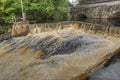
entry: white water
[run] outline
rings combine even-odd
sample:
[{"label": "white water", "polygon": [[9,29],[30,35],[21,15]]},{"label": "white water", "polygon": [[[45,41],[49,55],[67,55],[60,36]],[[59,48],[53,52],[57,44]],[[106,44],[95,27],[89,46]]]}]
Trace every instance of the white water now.
[{"label": "white water", "polygon": [[112,41],[106,39],[85,33],[83,31],[75,29],[76,28],[65,28],[67,29],[53,31],[49,32],[43,32],[32,34],[26,35],[28,36],[20,37],[12,38],[12,39],[4,41],[1,43],[0,44],[0,80],[69,80],[73,78],[82,74],[83,73],[92,66],[93,66],[101,61],[105,55],[109,54],[112,50],[113,46],[117,45]]}]

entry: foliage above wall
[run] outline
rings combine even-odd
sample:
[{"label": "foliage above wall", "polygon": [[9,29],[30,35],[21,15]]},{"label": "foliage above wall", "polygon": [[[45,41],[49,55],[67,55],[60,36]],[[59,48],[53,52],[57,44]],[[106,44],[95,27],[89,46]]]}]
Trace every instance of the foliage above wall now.
[{"label": "foliage above wall", "polygon": [[[36,20],[38,22],[53,21],[63,20],[66,15],[66,13],[64,9],[68,4],[68,0],[23,0],[23,3],[24,11],[27,15],[27,19],[30,20]],[[11,23],[12,21],[13,16],[15,16],[19,17],[20,20],[21,14],[21,0],[0,0],[0,23]]]}]

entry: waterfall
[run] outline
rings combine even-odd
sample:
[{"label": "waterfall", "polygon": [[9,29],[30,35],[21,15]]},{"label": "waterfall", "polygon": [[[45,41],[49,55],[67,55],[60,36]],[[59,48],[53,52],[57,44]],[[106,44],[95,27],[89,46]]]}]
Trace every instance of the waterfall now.
[{"label": "waterfall", "polygon": [[[18,37],[14,37],[8,40],[4,40],[4,41],[0,43],[0,80],[50,80],[69,80],[73,79],[74,80],[75,77],[87,72],[87,70],[98,63],[107,55],[114,51],[118,48],[119,44],[117,43],[120,41],[119,38],[117,38],[110,36],[107,37],[101,33],[103,35],[96,34],[94,31],[93,35],[89,29],[95,29],[94,27],[89,24],[87,25],[80,25],[79,23],[79,27],[76,23],[76,26],[71,24],[71,25],[64,24],[67,26],[63,27],[60,24],[56,27],[52,27],[48,26],[44,27],[37,25],[33,25],[29,28],[30,30],[27,36]],[[88,30],[86,26],[91,26]]]}]

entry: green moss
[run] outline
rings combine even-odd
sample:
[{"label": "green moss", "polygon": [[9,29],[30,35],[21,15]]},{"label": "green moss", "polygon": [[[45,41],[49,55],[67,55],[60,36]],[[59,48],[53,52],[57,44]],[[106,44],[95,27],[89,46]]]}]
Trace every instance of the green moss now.
[{"label": "green moss", "polygon": [[3,34],[4,32],[4,31],[1,25],[0,28],[0,34]]},{"label": "green moss", "polygon": [[12,29],[10,28],[8,28],[7,32],[12,32]]},{"label": "green moss", "polygon": [[13,30],[9,27],[6,27],[0,26],[0,34],[8,33],[12,31]]}]

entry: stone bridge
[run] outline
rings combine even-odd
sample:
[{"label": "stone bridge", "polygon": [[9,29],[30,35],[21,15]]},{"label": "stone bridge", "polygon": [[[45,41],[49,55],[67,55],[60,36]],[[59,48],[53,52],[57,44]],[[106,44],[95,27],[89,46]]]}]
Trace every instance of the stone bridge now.
[{"label": "stone bridge", "polygon": [[73,6],[71,9],[71,13],[70,11],[72,18],[72,20],[79,20],[87,18],[97,19],[101,19],[102,18],[106,19],[110,18],[111,19],[117,18],[118,19],[119,18],[120,20],[120,1],[112,1],[112,2],[98,3],[94,4],[82,5]]}]

